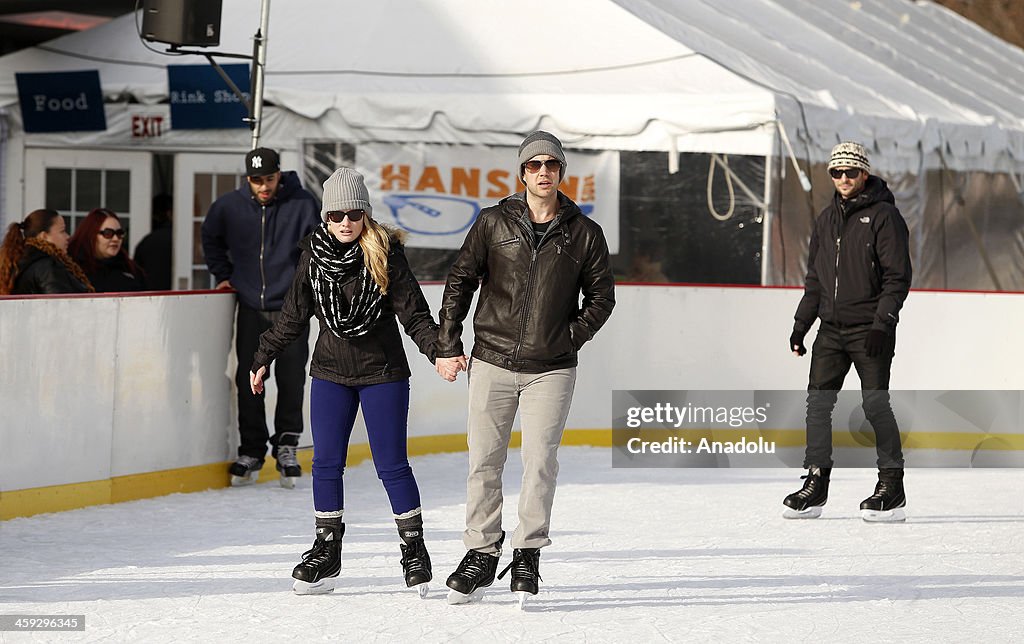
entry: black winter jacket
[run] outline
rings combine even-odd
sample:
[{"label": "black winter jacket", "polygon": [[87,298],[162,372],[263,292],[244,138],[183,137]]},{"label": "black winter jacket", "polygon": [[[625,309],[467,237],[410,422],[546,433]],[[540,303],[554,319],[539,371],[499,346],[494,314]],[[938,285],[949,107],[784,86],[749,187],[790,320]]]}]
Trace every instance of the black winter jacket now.
[{"label": "black winter jacket", "polygon": [[481,212],[467,235],[459,255],[450,271],[441,304],[438,357],[463,356],[462,329],[476,289],[482,284],[474,321],[475,338],[472,354],[477,359],[513,371],[535,373],[577,366],[577,351],[604,325],[614,306],[614,280],[609,261],[609,252],[601,226],[583,214],[576,204],[559,192],[559,212],[537,247],[524,193],[518,193]]},{"label": "black winter jacket", "polygon": [[265,207],[258,202],[247,185],[220,197],[212,205],[202,225],[201,234],[206,263],[217,282],[229,280],[241,303],[252,309],[274,311],[281,309],[285,294],[292,283],[300,253],[297,243],[321,223],[319,204],[314,196],[302,188],[295,171],[282,172],[278,193]]},{"label": "black winter jacket", "polygon": [[12,290],[12,294],[57,294],[84,293],[88,292],[88,288],[71,273],[59,259],[32,246],[26,248],[18,264],[18,270]]},{"label": "black winter jacket", "polygon": [[86,274],[97,293],[112,292],[134,292],[147,290],[147,284],[142,272],[132,272],[125,256],[118,254],[111,258],[98,261],[96,269]]},{"label": "black winter jacket", "polygon": [[794,330],[804,334],[817,319],[840,326],[870,325],[874,329],[894,333],[900,311],[909,291],[912,277],[908,228],[895,203],[894,197],[884,180],[871,175],[862,192],[846,201],[837,192],[831,204],[824,209],[815,222],[810,243],[805,290],[796,312]]},{"label": "black winter jacket", "polygon": [[[367,334],[353,338],[341,338],[330,331],[323,319],[323,311],[316,307],[309,277],[309,266],[311,259],[310,241],[308,236],[300,242],[301,258],[291,287],[285,296],[280,318],[273,327],[261,335],[258,349],[254,356],[252,371],[268,365],[297,338],[315,313],[321,324],[310,367],[310,376],[348,386],[371,385],[401,380],[411,375],[396,318],[429,361],[434,364],[437,329],[419,285],[409,266],[401,244],[393,238],[388,259],[389,288],[382,301],[381,315]],[[354,271],[342,290],[351,298],[358,285],[358,273]]]}]

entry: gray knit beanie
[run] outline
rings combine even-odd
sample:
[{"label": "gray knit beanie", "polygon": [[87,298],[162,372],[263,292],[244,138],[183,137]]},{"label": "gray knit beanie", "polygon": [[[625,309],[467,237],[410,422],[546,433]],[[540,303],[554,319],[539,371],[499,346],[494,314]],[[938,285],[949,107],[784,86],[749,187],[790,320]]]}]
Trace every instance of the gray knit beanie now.
[{"label": "gray knit beanie", "polygon": [[545,131],[538,130],[531,133],[525,138],[519,148],[518,157],[519,161],[517,175],[519,179],[523,179],[523,165],[535,156],[544,154],[552,156],[561,162],[562,170],[559,177],[560,182],[564,177],[567,166],[561,143],[557,137]]},{"label": "gray knit beanie", "polygon": [[323,195],[321,215],[323,222],[327,221],[326,213],[333,211],[344,211],[360,209],[365,211],[367,215],[372,215],[372,207],[369,201],[369,194],[362,175],[354,169],[347,167],[340,167],[323,183]]}]

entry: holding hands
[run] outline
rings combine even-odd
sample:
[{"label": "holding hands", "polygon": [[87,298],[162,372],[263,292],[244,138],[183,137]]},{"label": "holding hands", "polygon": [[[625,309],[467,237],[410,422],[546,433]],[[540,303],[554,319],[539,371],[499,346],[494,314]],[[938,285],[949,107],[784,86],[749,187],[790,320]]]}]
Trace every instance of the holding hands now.
[{"label": "holding hands", "polygon": [[457,375],[460,371],[466,371],[468,366],[468,359],[466,355],[443,358],[439,357],[435,359],[435,367],[438,374],[443,378],[449,382],[455,382]]}]

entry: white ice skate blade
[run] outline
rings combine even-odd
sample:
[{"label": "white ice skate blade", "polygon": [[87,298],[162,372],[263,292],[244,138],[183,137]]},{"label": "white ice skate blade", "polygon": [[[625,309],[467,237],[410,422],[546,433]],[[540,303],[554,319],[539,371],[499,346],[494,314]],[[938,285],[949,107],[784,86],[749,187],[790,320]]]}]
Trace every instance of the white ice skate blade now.
[{"label": "white ice skate blade", "polygon": [[280,487],[287,489],[294,489],[296,485],[297,477],[292,477],[280,476]]},{"label": "white ice skate blade", "polygon": [[897,509],[883,511],[869,510],[861,510],[862,519],[866,522],[879,523],[905,522],[906,518],[906,514],[903,508],[895,508]]},{"label": "white ice skate blade", "polygon": [[530,596],[530,594],[524,591],[516,591],[515,594],[517,595],[518,607],[519,610],[525,610],[525,606]]},{"label": "white ice skate blade", "polygon": [[259,471],[254,471],[246,476],[240,476],[232,475],[230,483],[232,487],[239,487],[251,485],[257,482],[259,475]]},{"label": "white ice skate blade", "polygon": [[782,516],[787,519],[815,519],[820,517],[822,513],[822,506],[813,506],[802,511],[798,511],[787,507],[783,512]]},{"label": "white ice skate blade", "polygon": [[293,584],[293,591],[299,595],[306,595],[325,594],[333,592],[336,585],[337,577],[328,577],[312,583],[299,580],[295,580]]},{"label": "white ice skate blade", "polygon": [[449,591],[447,598],[447,603],[450,605],[459,605],[468,603],[482,599],[484,592],[484,587],[480,587],[469,594],[464,594],[453,589]]},{"label": "white ice skate blade", "polygon": [[425,582],[417,585],[415,588],[417,592],[420,599],[426,599],[429,589],[429,584]]}]

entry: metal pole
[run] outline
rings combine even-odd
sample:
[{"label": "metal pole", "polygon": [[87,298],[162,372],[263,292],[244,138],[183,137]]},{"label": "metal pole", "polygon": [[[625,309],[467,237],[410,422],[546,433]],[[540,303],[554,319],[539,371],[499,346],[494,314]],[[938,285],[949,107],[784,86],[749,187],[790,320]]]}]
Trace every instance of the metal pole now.
[{"label": "metal pole", "polygon": [[264,71],[266,59],[266,49],[269,24],[270,0],[261,0],[261,16],[260,28],[255,37],[258,48],[258,54],[254,62],[255,67],[252,91],[252,138],[251,149],[258,147],[261,131],[264,79]]},{"label": "metal pole", "polygon": [[774,150],[765,156],[764,206],[762,220],[761,282],[761,286],[768,286],[774,281],[772,277],[772,243],[773,227],[772,204],[772,176],[774,172],[773,164]]}]

